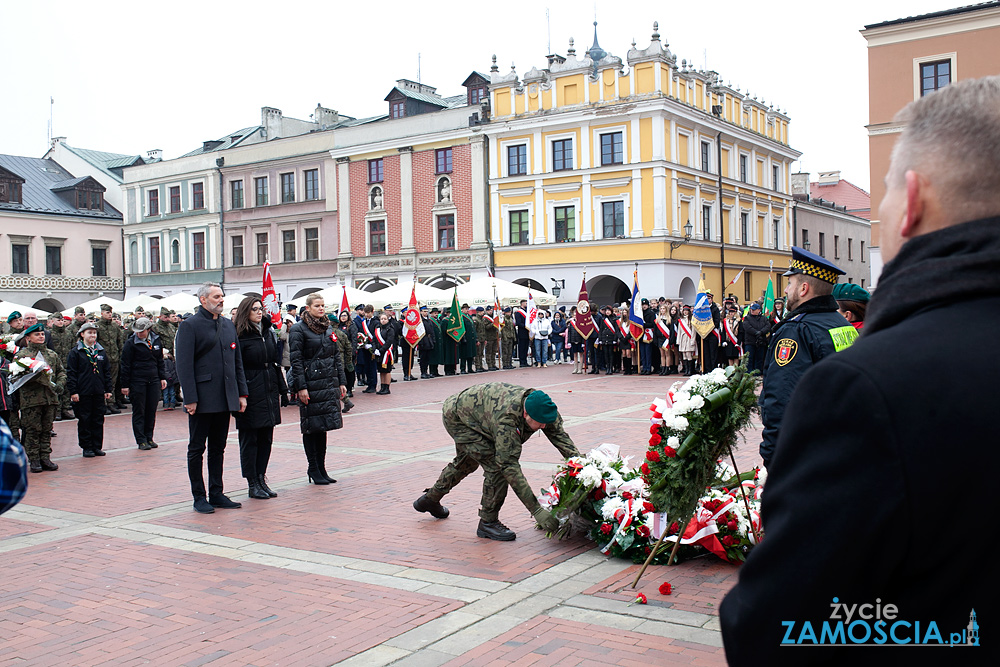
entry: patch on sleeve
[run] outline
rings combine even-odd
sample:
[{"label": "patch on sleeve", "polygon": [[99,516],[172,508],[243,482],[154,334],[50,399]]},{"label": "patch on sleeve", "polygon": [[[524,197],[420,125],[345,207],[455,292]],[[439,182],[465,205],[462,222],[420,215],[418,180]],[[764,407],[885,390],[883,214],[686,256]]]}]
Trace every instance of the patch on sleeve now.
[{"label": "patch on sleeve", "polygon": [[798,345],[797,341],[787,338],[779,340],[775,348],[775,362],[780,366],[786,365],[791,362],[797,352]]},{"label": "patch on sleeve", "polygon": [[829,330],[829,333],[833,341],[835,351],[838,352],[851,346],[858,337],[857,330],[851,325],[843,327],[840,327]]}]

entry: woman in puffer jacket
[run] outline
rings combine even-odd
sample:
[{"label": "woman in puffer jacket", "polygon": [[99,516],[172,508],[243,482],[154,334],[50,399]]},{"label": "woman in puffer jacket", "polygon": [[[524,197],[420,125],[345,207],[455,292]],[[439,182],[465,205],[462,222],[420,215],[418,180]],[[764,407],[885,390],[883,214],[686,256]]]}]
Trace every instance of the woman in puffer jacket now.
[{"label": "woman in puffer jacket", "polygon": [[236,415],[242,473],[248,484],[249,498],[266,499],[278,496],[266,483],[266,472],[271,452],[274,426],[281,423],[280,408],[288,405],[287,388],[280,365],[281,361],[277,333],[266,319],[260,295],[250,294],[239,304],[233,320],[237,332],[248,391],[246,411]]},{"label": "woman in puffer jacket", "polygon": [[310,481],[320,486],[336,482],[326,472],[327,431],[342,428],[341,400],[347,393],[347,382],[338,337],[342,332],[335,331],[325,314],[325,303],[319,294],[309,294],[301,320],[291,327],[289,334],[290,362],[290,391],[295,392],[300,403],[300,424],[308,466],[307,475]]}]

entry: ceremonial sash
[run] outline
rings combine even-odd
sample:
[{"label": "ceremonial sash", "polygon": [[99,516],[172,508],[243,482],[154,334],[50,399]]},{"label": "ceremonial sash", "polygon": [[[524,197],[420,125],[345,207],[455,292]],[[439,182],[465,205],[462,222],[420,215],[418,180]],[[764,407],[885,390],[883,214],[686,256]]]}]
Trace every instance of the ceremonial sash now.
[{"label": "ceremonial sash", "polygon": [[527,321],[527,312],[519,307],[515,309],[514,308],[514,313],[520,313]]},{"label": "ceremonial sash", "polygon": [[655,323],[658,329],[663,336],[669,341],[670,333],[669,329],[660,318],[656,318]]},{"label": "ceremonial sash", "polygon": [[369,324],[367,320],[363,320],[362,322],[363,334],[367,340],[372,340],[373,336],[369,328]]},{"label": "ceremonial sash", "polygon": [[736,336],[733,332],[729,323],[728,318],[723,321],[727,338],[731,344],[735,346],[738,350],[741,357],[743,353],[743,348],[738,344],[738,340]]},{"label": "ceremonial sash", "polygon": [[692,331],[688,328],[683,319],[678,320],[678,324],[685,335],[690,338],[694,338]]},{"label": "ceremonial sash", "polygon": [[387,343],[386,342],[382,334],[380,329],[375,331],[375,337],[379,345],[384,345]]},{"label": "ceremonial sash", "polygon": [[495,326],[495,321],[493,317],[489,315],[484,314],[483,317],[489,324]]},{"label": "ceremonial sash", "polygon": [[390,346],[387,350],[382,359],[382,366],[387,367],[394,362],[394,357],[393,348]]},{"label": "ceremonial sash", "polygon": [[653,333],[651,328],[647,327],[643,329],[643,333],[642,340],[644,343],[648,343],[652,342],[653,337]]},{"label": "ceremonial sash", "polygon": [[610,318],[604,318],[604,322],[607,326],[612,332],[616,332],[614,325],[612,323]]},{"label": "ceremonial sash", "polygon": [[629,327],[626,320],[622,319],[619,323],[619,327],[622,335],[626,337],[630,337],[631,336]]},{"label": "ceremonial sash", "polygon": [[716,337],[718,342],[721,343],[721,334],[717,327],[712,330],[713,335]]}]

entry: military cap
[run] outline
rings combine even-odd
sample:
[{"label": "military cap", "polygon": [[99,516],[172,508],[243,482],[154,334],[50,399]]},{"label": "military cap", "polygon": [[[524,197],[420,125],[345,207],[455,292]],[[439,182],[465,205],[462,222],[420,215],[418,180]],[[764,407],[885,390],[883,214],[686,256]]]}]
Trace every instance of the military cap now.
[{"label": "military cap", "polygon": [[419,311],[427,311],[428,309],[429,308],[425,305],[421,305],[420,307],[419,305]]},{"label": "military cap", "polygon": [[392,311],[393,309],[392,305],[390,304],[388,304],[383,307],[384,312],[385,311]]},{"label": "military cap", "polygon": [[48,319],[52,320],[57,319],[63,319],[63,314],[60,312],[52,312],[48,317]]},{"label": "military cap", "polygon": [[170,310],[165,307],[161,307],[160,310],[160,316],[168,316],[172,314],[172,311]]},{"label": "military cap", "polygon": [[840,283],[835,286],[833,290],[833,297],[839,301],[853,301],[863,303],[869,302],[870,298],[870,293],[856,284],[850,283]]},{"label": "military cap", "polygon": [[503,310],[504,313],[508,313],[512,312],[512,311],[511,307],[507,306],[508,307],[504,307]]},{"label": "military cap", "polygon": [[81,306],[76,306],[74,310],[74,314],[85,314],[85,309]]},{"label": "military cap", "polygon": [[10,322],[22,318],[22,314],[18,311],[12,311],[8,316],[7,321]]},{"label": "military cap", "polygon": [[792,246],[792,260],[789,270],[782,275],[787,276],[801,274],[810,276],[831,284],[836,284],[839,276],[845,274],[844,271],[824,258],[801,248]]},{"label": "military cap", "polygon": [[113,312],[113,307],[109,304],[100,304],[100,310],[103,312]]},{"label": "military cap", "polygon": [[134,310],[135,313],[143,313],[145,312],[142,306],[136,306],[136,308]]},{"label": "military cap", "polygon": [[141,317],[136,319],[132,325],[132,330],[135,332],[140,332],[150,328],[152,325],[151,321],[145,317]]},{"label": "military cap", "polygon": [[476,312],[485,312],[485,310],[482,306],[476,308]]},{"label": "military cap", "polygon": [[556,405],[548,395],[542,391],[536,390],[531,393],[525,400],[525,410],[530,418],[542,424],[550,424],[556,421],[558,417],[558,411]]},{"label": "military cap", "polygon": [[29,327],[23,332],[22,337],[26,337],[31,334],[38,331],[44,332],[44,323],[39,322]]},{"label": "military cap", "polygon": [[286,311],[289,312],[293,311],[297,309],[297,306],[293,304],[287,304],[286,307]]},{"label": "military cap", "polygon": [[78,336],[87,330],[92,330],[97,331],[97,327],[94,323],[90,322],[85,322],[87,323],[82,324],[77,333]]}]

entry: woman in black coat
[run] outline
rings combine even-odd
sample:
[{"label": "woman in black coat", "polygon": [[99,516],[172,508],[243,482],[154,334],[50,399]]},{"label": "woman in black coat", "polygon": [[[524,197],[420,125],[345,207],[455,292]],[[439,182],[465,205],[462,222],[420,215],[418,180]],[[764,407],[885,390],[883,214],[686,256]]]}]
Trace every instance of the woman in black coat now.
[{"label": "woman in black coat", "polygon": [[152,331],[152,323],[148,318],[139,317],[132,326],[133,335],[126,340],[122,350],[119,376],[123,395],[129,398],[132,406],[132,426],[138,449],[146,451],[159,447],[153,440],[157,407],[166,384],[162,345],[159,336]]},{"label": "woman in black coat", "polygon": [[278,496],[266,483],[266,471],[271,452],[274,426],[281,423],[280,408],[288,404],[287,389],[280,367],[281,359],[277,336],[264,314],[261,298],[256,293],[246,297],[238,307],[233,321],[236,327],[248,393],[246,411],[236,414],[236,426],[238,431],[242,476],[247,479],[250,498],[265,499]]},{"label": "woman in black coat", "polygon": [[396,328],[394,323],[384,311],[380,316],[380,325],[375,334],[375,339],[378,371],[382,387],[375,393],[384,395],[390,393],[391,373],[393,366],[396,337]]},{"label": "woman in black coat", "polygon": [[327,431],[342,428],[341,400],[347,393],[347,381],[340,349],[331,322],[326,318],[324,301],[318,294],[309,294],[301,321],[292,326],[289,332],[290,362],[290,390],[296,392],[300,405],[300,422],[304,448],[308,465],[307,478],[315,484],[324,485],[337,481],[327,475],[325,467],[327,444]]}]

